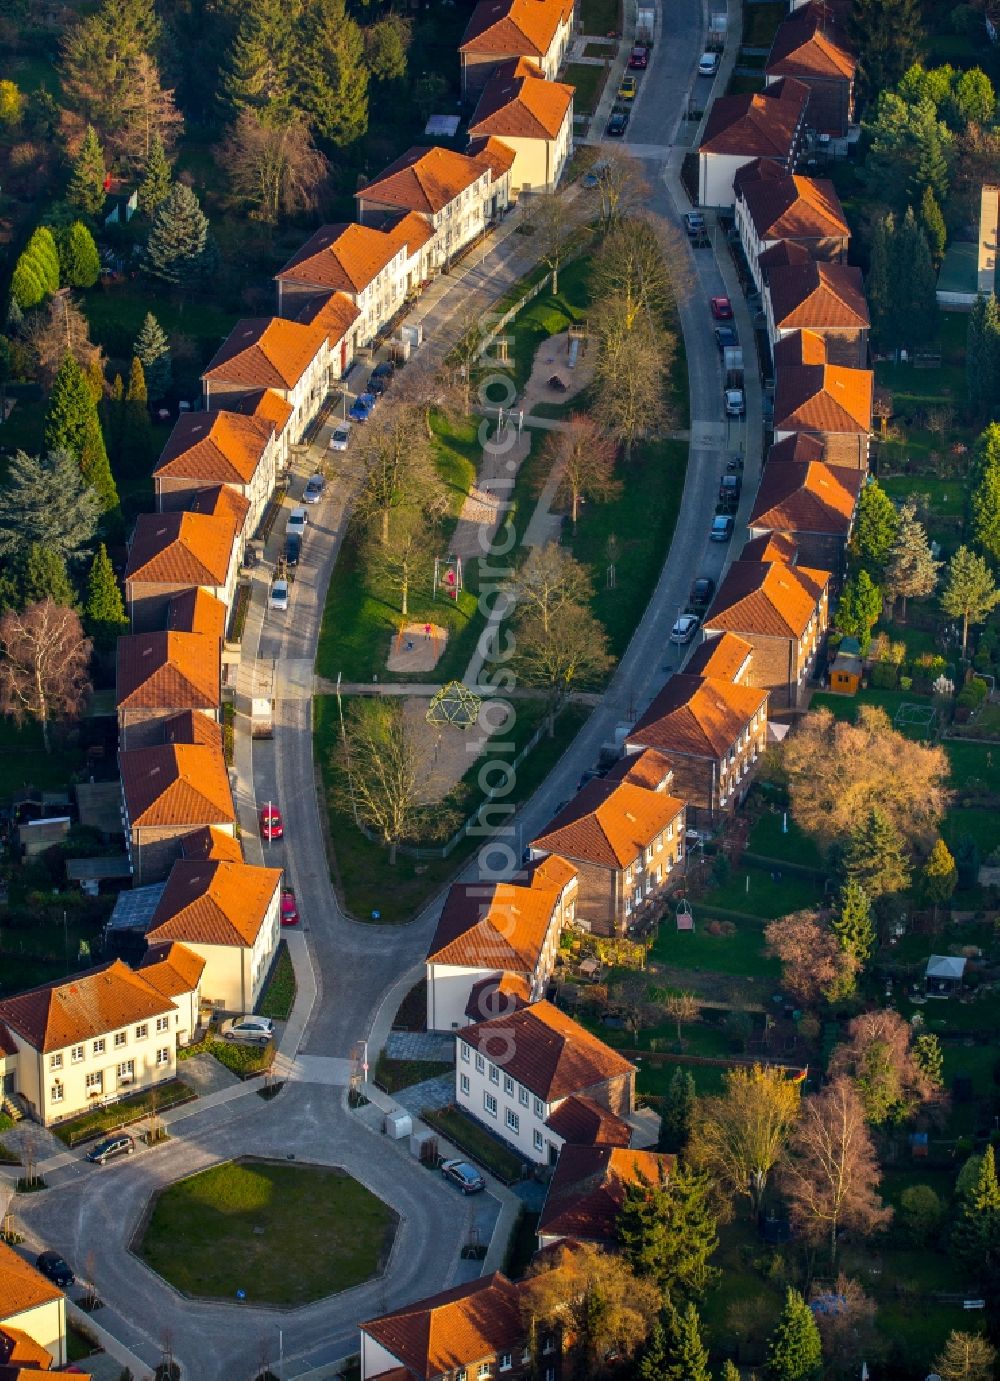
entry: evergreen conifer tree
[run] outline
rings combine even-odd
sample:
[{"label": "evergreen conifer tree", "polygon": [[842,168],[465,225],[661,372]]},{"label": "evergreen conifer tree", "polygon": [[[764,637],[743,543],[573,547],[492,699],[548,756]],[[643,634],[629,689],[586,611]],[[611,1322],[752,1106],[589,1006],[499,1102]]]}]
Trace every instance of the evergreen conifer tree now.
[{"label": "evergreen conifer tree", "polygon": [[199,274],[208,238],[208,222],[193,191],[182,183],[176,183],[154,213],[145,251],[145,267],[150,274],[174,285],[186,284]]},{"label": "evergreen conifer tree", "polygon": [[857,883],[873,901],[890,894],[904,890],[909,884],[910,872],[903,842],[897,829],[880,808],[873,805],[866,815],[859,817],[849,837],[844,856],[845,879]]},{"label": "evergreen conifer tree", "polygon": [[281,124],[291,112],[292,29],[290,12],[282,0],[250,0],[243,10],[232,47],[229,68],[223,83],[223,95],[231,112],[237,114],[244,109],[254,110],[266,124]]},{"label": "evergreen conifer tree", "polygon": [[860,569],[845,582],[835,617],[835,626],[842,634],[857,638],[862,654],[866,654],[871,642],[872,630],[882,611],[882,593],[865,569]]},{"label": "evergreen conifer tree", "polygon": [[665,1381],[712,1381],[708,1365],[709,1355],[701,1336],[701,1326],[699,1314],[693,1302],[689,1302],[681,1315],[673,1314],[671,1320],[671,1335],[668,1340],[668,1354],[670,1359],[663,1375]]},{"label": "evergreen conifer tree", "polygon": [[151,444],[151,425],[148,411],[145,380],[141,363],[135,356],[132,361],[128,386],[123,407],[121,440],[122,462],[132,473],[143,473],[149,463]]},{"label": "evergreen conifer tree", "polygon": [[105,546],[102,542],[95,555],[88,574],[84,619],[87,632],[101,651],[111,651],[114,647],[118,636],[128,631],[128,625],[121,590]]},{"label": "evergreen conifer tree", "polygon": [[154,401],[164,397],[170,388],[172,371],[168,337],[151,311],[147,313],[133,345],[133,353],[142,365],[149,398]]},{"label": "evergreen conifer tree", "polygon": [[916,517],[916,509],[914,503],[906,503],[899,509],[897,532],[884,573],[884,585],[886,594],[891,600],[902,599],[901,621],[905,622],[907,598],[922,598],[932,594],[936,586],[942,563],[934,557],[924,526]]},{"label": "evergreen conifer tree", "polygon": [[96,284],[100,276],[100,257],[91,231],[80,221],[75,221],[60,234],[58,244],[60,272],[63,284],[77,288],[89,288]]},{"label": "evergreen conifer tree", "polygon": [[694,1078],[690,1070],[678,1066],[672,1075],[661,1113],[660,1150],[675,1153],[681,1152],[685,1148],[689,1135],[696,1094]]},{"label": "evergreen conifer tree", "polygon": [[939,268],[944,255],[947,239],[947,233],[943,215],[931,186],[925,186],[921,204],[921,224],[927,238],[935,271]]},{"label": "evergreen conifer tree", "polygon": [[1000,424],[991,423],[979,438],[974,488],[970,498],[971,536],[979,550],[994,562],[1000,561]]},{"label": "evergreen conifer tree", "polygon": [[76,458],[85,480],[98,496],[105,513],[118,506],[118,496],[108,461],[96,405],[86,378],[79,364],[71,354],[66,354],[56,376],[45,420],[45,446],[47,451],[67,450]]},{"label": "evergreen conifer tree", "polygon": [[151,217],[157,208],[165,199],[171,190],[172,176],[170,164],[167,158],[162,139],[158,133],[153,135],[141,182],[137,190],[137,200],[139,208],[145,215]]},{"label": "evergreen conifer tree", "polygon": [[667,1373],[668,1357],[666,1334],[662,1323],[657,1320],[643,1348],[637,1371],[638,1381],[661,1381]]},{"label": "evergreen conifer tree", "polygon": [[994,293],[978,294],[969,317],[966,351],[966,374],[969,403],[978,416],[990,415],[1000,403],[1000,306]]},{"label": "evergreen conifer tree", "polygon": [[35,542],[30,545],[24,554],[19,573],[21,601],[24,606],[50,599],[57,604],[69,608],[76,608],[77,600],[76,593],[68,575],[66,563],[60,554],[48,546]]},{"label": "evergreen conifer tree", "polygon": [[822,1351],[820,1335],[812,1312],[799,1292],[789,1287],[787,1291],[785,1305],[769,1344],[765,1375],[768,1381],[817,1381],[822,1373]]},{"label": "evergreen conifer tree", "polygon": [[73,164],[66,197],[70,205],[89,217],[96,217],[103,208],[106,197],[105,184],[106,175],[103,154],[98,137],[93,127],[88,125],[78,154]]}]

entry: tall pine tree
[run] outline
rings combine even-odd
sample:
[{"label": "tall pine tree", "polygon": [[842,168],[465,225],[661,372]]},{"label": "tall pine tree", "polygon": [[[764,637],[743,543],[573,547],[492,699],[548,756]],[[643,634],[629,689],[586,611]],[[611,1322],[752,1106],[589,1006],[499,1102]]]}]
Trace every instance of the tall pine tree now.
[{"label": "tall pine tree", "polygon": [[708,1365],[709,1353],[702,1340],[700,1317],[694,1304],[689,1302],[681,1315],[667,1313],[670,1320],[670,1336],[668,1342],[669,1363],[663,1374],[664,1381],[712,1381]]},{"label": "tall pine tree", "polygon": [[156,132],[152,137],[149,154],[146,160],[141,181],[137,190],[137,200],[139,208],[145,215],[151,217],[157,208],[165,199],[171,190],[172,176],[162,139]]},{"label": "tall pine tree", "polygon": [[669,1358],[666,1332],[662,1323],[657,1321],[643,1347],[636,1374],[639,1381],[660,1381],[665,1376]]},{"label": "tall pine tree", "polygon": [[966,352],[966,373],[969,402],[977,416],[990,415],[1000,403],[1000,306],[994,293],[978,295],[969,317]]},{"label": "tall pine tree", "polygon": [[774,1333],[769,1342],[765,1375],[768,1381],[817,1381],[822,1373],[822,1349],[820,1335],[812,1312],[799,1292],[789,1287],[783,1310]]},{"label": "tall pine tree", "polygon": [[309,0],[301,25],[296,57],[297,82],[296,102],[308,115],[313,131],[336,146],[345,146],[362,137],[367,131],[369,70],[365,60],[364,35],[358,24],[346,12],[344,0]]},{"label": "tall pine tree", "polygon": [[66,196],[70,205],[88,217],[96,217],[102,210],[106,197],[105,182],[106,176],[104,157],[97,134],[92,126],[88,125],[78,154],[73,163]]},{"label": "tall pine tree", "polygon": [[696,1094],[694,1078],[689,1069],[678,1066],[672,1075],[661,1111],[661,1124],[659,1142],[659,1150],[678,1154],[685,1149],[690,1132]]},{"label": "tall pine tree", "polygon": [[133,345],[133,354],[142,364],[149,400],[156,401],[166,396],[171,384],[172,370],[169,342],[166,334],[152,313],[147,312]]},{"label": "tall pine tree", "polygon": [[279,125],[288,119],[293,110],[291,96],[293,56],[291,11],[283,0],[250,0],[243,9],[231,53],[229,68],[223,83],[223,95],[231,113],[235,115],[246,108],[255,111],[265,123]]},{"label": "tall pine tree", "polygon": [[623,1254],[637,1274],[656,1283],[664,1299],[679,1307],[683,1301],[701,1297],[718,1273],[708,1264],[718,1245],[717,1217],[711,1206],[709,1181],[705,1173],[682,1166],[653,1184],[642,1179],[626,1186],[624,1199],[617,1220],[617,1230]]},{"label": "tall pine tree", "polygon": [[850,955],[856,962],[859,970],[863,968],[873,954],[875,943],[875,932],[871,917],[871,905],[867,894],[857,879],[849,877],[842,886],[832,921],[832,928],[842,951]]},{"label": "tall pine tree", "polygon": [[115,647],[117,637],[126,632],[128,625],[121,591],[105,545],[101,542],[95,555],[88,574],[84,619],[86,630],[99,650],[110,651]]},{"label": "tall pine tree", "polygon": [[1000,1278],[1000,1185],[997,1178],[994,1147],[988,1143],[981,1161],[975,1185],[962,1203],[959,1219],[955,1226],[952,1241],[957,1254],[967,1269],[977,1274],[985,1284],[995,1284]]},{"label": "tall pine tree", "polygon": [[894,217],[890,214],[877,220],[874,225],[869,260],[869,270],[866,280],[866,291],[875,338],[882,348],[895,348],[892,330],[892,302],[890,280],[889,246],[895,224]]},{"label": "tall pine tree", "polygon": [[882,92],[896,86],[903,75],[921,56],[924,32],[920,0],[854,0],[852,23],[853,36],[860,61],[858,77],[862,92],[866,98],[873,100]]},{"label": "tall pine tree", "polygon": [[63,284],[77,288],[89,288],[96,284],[100,276],[100,257],[91,231],[80,221],[75,221],[60,233],[58,243],[60,271]]},{"label": "tall pine tree", "polygon": [[22,605],[26,606],[48,599],[63,607],[75,608],[77,604],[76,592],[69,577],[65,560],[59,553],[50,547],[39,543],[32,543],[23,555],[18,575]]},{"label": "tall pine tree", "polygon": [[981,435],[978,442],[974,486],[970,499],[970,529],[972,540],[982,553],[995,563],[1000,561],[1000,424],[991,423]]},{"label": "tall pine tree", "polygon": [[46,414],[44,436],[46,451],[66,450],[75,457],[86,482],[98,495],[103,511],[107,512],[118,506],[118,495],[108,460],[96,405],[86,378],[79,364],[71,354],[67,354],[58,370]]},{"label": "tall pine tree", "polygon": [[123,408],[121,443],[122,464],[132,474],[143,474],[148,467],[151,448],[151,427],[147,403],[146,387],[142,366],[138,358],[133,358]]},{"label": "tall pine tree", "polygon": [[928,185],[924,189],[921,204],[920,222],[927,238],[935,271],[939,268],[943,258],[947,241],[947,233],[944,218],[932,187]]},{"label": "tall pine tree", "polygon": [[873,806],[867,814],[858,818],[849,837],[844,856],[844,879],[857,883],[873,901],[906,889],[910,880],[910,870],[903,842],[898,830],[881,809]]},{"label": "tall pine tree", "polygon": [[154,213],[145,251],[144,263],[147,272],[173,285],[185,285],[200,274],[208,240],[208,222],[193,191],[182,183],[176,183]]},{"label": "tall pine tree", "polygon": [[933,594],[942,563],[934,557],[925,528],[916,517],[916,506],[912,503],[906,503],[899,509],[897,533],[885,567],[883,582],[886,595],[893,602],[899,598],[902,602],[901,621],[906,622],[907,598],[923,598]]}]

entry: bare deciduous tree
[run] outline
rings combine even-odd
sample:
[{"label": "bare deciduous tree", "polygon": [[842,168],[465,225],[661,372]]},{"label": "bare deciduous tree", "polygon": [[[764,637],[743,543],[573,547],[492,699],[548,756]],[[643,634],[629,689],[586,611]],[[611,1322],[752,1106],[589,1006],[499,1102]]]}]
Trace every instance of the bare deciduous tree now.
[{"label": "bare deciduous tree", "polygon": [[538,258],[552,271],[551,292],[553,296],[558,294],[558,276],[561,267],[587,230],[574,221],[563,196],[557,192],[541,192],[531,196],[528,207],[528,223],[532,227],[533,247],[538,251]]},{"label": "bare deciduous tree", "polygon": [[393,407],[381,416],[368,422],[359,437],[358,452],[364,471],[362,486],[355,507],[355,515],[362,524],[376,531],[383,546],[388,544],[390,519],[393,513],[405,508],[419,508],[428,516],[437,516],[443,513],[448,501],[436,470],[430,444],[415,407],[404,405]]},{"label": "bare deciduous tree", "polygon": [[683,1049],[682,1029],[684,1024],[694,1021],[698,1016],[700,1010],[698,1000],[693,993],[683,992],[669,993],[664,1000],[664,1011],[676,1024],[678,1048]]},{"label": "bare deciduous tree", "polygon": [[218,162],[228,178],[231,201],[249,207],[251,216],[272,223],[280,216],[315,207],[322,186],[329,172],[329,164],[313,143],[307,122],[299,117],[278,125],[267,124],[251,109],[243,109],[219,151]]},{"label": "bare deciduous tree", "polygon": [[569,606],[586,604],[593,592],[589,571],[564,548],[553,542],[543,547],[534,548],[513,578],[511,590],[522,617],[537,616],[544,632],[548,633],[563,610]]},{"label": "bare deciduous tree", "polygon": [[878,1197],[879,1166],[866,1121],[864,1108],[852,1081],[843,1074],[827,1085],[821,1092],[803,1100],[801,1115],[790,1140],[787,1155],[780,1170],[780,1180],[793,1222],[806,1240],[816,1244],[828,1240],[831,1263],[835,1262],[838,1232],[845,1228],[868,1236],[885,1226],[892,1215]]},{"label": "bare deciduous tree", "polygon": [[830,927],[822,924],[814,911],[800,911],[769,923],[765,930],[768,947],[781,961],[784,985],[795,999],[805,1006],[815,1006],[821,998],[831,1001],[841,998],[853,989],[857,964],[853,957],[842,949]]},{"label": "bare deciduous tree", "polygon": [[389,526],[389,540],[384,544],[377,538],[370,543],[369,559],[374,568],[382,573],[399,593],[401,615],[405,618],[408,614],[409,592],[416,573],[432,561],[433,529],[418,508],[405,508],[396,511]]},{"label": "bare deciduous tree", "polygon": [[545,455],[549,465],[560,477],[559,497],[570,505],[572,522],[575,530],[581,501],[605,502],[615,498],[622,487],[614,476],[616,448],[612,440],[602,432],[592,418],[585,414],[572,414],[562,428],[552,433],[546,442]]},{"label": "bare deciduous tree", "polygon": [[645,175],[643,166],[639,161],[623,151],[611,150],[602,158],[600,170],[597,174],[597,190],[600,203],[600,218],[602,229],[606,232],[621,221],[638,212],[648,205],[651,189]]},{"label": "bare deciduous tree", "polygon": [[674,299],[671,275],[658,223],[644,214],[622,221],[608,234],[596,257],[591,280],[592,295],[597,305],[594,315],[601,335],[617,334],[618,330],[632,331],[643,321],[660,330]]},{"label": "bare deciduous tree", "polygon": [[656,435],[669,421],[666,397],[668,362],[667,349],[672,354],[675,340],[664,332],[658,333],[642,327],[605,338],[600,347],[595,372],[594,415],[602,429],[623,448],[625,458],[629,459],[635,443],[644,437]]},{"label": "bare deciduous tree", "polygon": [[173,90],[162,88],[157,63],[145,53],[138,53],[130,63],[127,83],[123,91],[121,121],[112,141],[113,147],[133,170],[140,171],[145,168],[155,136],[159,136],[167,153],[179,139],[184,119],[176,107]]},{"label": "bare deciduous tree", "polygon": [[952,1330],[948,1335],[943,1352],[933,1363],[933,1368],[943,1381],[992,1381],[997,1354],[996,1350],[982,1334]]},{"label": "bare deciduous tree", "polygon": [[814,1310],[817,1326],[821,1336],[828,1375],[840,1378],[856,1378],[860,1373],[862,1362],[876,1360],[881,1346],[875,1331],[876,1304],[865,1293],[859,1282],[840,1272],[832,1287],[814,1285],[812,1301],[832,1295],[836,1304],[834,1308],[818,1308]]},{"label": "bare deciduous tree", "polygon": [[48,300],[44,307],[32,313],[25,327],[26,342],[37,360],[39,381],[46,390],[50,390],[60,365],[67,353],[71,354],[85,371],[95,358],[103,369],[103,356],[101,350],[90,339],[88,322],[77,302],[68,289],[62,289]]},{"label": "bare deciduous tree", "polygon": [[850,1021],[846,1041],[835,1047],[829,1065],[830,1076],[847,1075],[854,1081],[868,1121],[877,1126],[907,1119],[921,1103],[943,1108],[941,1091],[918,1065],[912,1050],[912,1027],[892,1008],[862,1013]]},{"label": "bare deciduous tree", "polygon": [[798,1116],[800,1099],[798,1086],[783,1069],[756,1064],[750,1068],[735,1068],[724,1075],[725,1089],[724,1095],[700,1099],[687,1151],[689,1161],[712,1172],[732,1194],[749,1197],[754,1218],[759,1213],[770,1174],[780,1158]]},{"label": "bare deciduous tree", "polygon": [[72,720],[82,712],[90,689],[87,673],[92,644],[84,635],[80,618],[76,612],[47,600],[28,606],[21,612],[8,610],[0,621],[0,709],[20,723],[29,718],[41,723],[45,752],[51,752],[50,723],[53,717]]},{"label": "bare deciduous tree", "polygon": [[530,612],[518,622],[515,659],[521,675],[526,683],[543,687],[549,692],[550,730],[553,726],[555,714],[571,691],[580,685],[593,686],[610,670],[614,660],[608,650],[607,633],[589,609],[581,604],[569,603],[562,607],[557,617],[552,618],[547,628],[540,611]]},{"label": "bare deciduous tree", "polygon": [[472,399],[472,384],[482,352],[484,336],[482,314],[470,306],[460,314],[456,326],[456,332],[453,342],[444,359],[445,368],[449,372],[453,387],[460,390],[463,401],[462,414],[471,413]]}]

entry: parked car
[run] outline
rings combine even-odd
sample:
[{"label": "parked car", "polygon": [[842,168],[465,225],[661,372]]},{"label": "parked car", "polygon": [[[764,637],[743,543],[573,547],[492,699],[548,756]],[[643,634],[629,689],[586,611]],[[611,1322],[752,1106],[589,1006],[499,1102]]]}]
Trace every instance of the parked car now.
[{"label": "parked car", "polygon": [[298,565],[300,557],[302,540],[301,536],[294,532],[286,534],[285,553],[285,558],[287,566],[293,569]]},{"label": "parked car", "polygon": [[307,509],[300,504],[292,509],[287,522],[286,533],[303,536],[308,520]]},{"label": "parked car", "polygon": [[697,609],[706,608],[710,603],[716,588],[714,579],[707,577],[700,577],[695,580],[692,585],[688,602]]},{"label": "parked car", "polygon": [[280,903],[280,922],[282,926],[293,926],[298,924],[300,918],[294,891],[286,890],[282,892]]},{"label": "parked car", "polygon": [[482,1175],[466,1162],[455,1159],[443,1160],[440,1167],[443,1175],[457,1185],[464,1194],[470,1194],[486,1190],[486,1181]]},{"label": "parked car", "polygon": [[736,330],[732,327],[717,327],[714,332],[717,346],[721,356],[727,348],[735,348],[739,346],[739,339]]},{"label": "parked car", "polygon": [[713,318],[720,320],[731,320],[733,317],[733,312],[732,305],[729,298],[725,296],[717,296],[710,299],[710,305]]},{"label": "parked car", "polygon": [[102,1165],[109,1159],[122,1155],[132,1155],[135,1150],[135,1141],[131,1135],[120,1132],[99,1141],[94,1146],[87,1154],[86,1158],[89,1162]]},{"label": "parked car", "polygon": [[45,1250],[37,1257],[35,1264],[37,1269],[53,1283],[64,1289],[72,1286],[75,1282],[75,1275],[63,1258],[53,1250]]},{"label": "parked car", "polygon": [[727,472],[742,474],[744,467],[744,459],[742,455],[737,454],[729,457],[726,467]]},{"label": "parked car", "polygon": [[369,376],[366,385],[366,391],[377,398],[385,392],[388,386],[388,379],[383,375],[379,375],[373,371]]},{"label": "parked car", "polygon": [[706,231],[706,224],[704,215],[699,212],[689,212],[684,215],[684,222],[686,231],[689,237],[693,239],[698,239],[705,235]]},{"label": "parked car", "polygon": [[315,504],[320,501],[325,488],[325,480],[322,474],[316,473],[311,476],[305,486],[303,494],[303,503],[308,504]]},{"label": "parked car", "polygon": [[699,615],[691,613],[685,613],[676,620],[670,634],[670,642],[676,645],[685,645],[691,641],[695,634],[700,622]]},{"label": "parked car", "polygon": [[244,1042],[265,1045],[274,1037],[274,1023],[270,1018],[253,1015],[230,1018],[221,1025],[220,1032],[223,1040],[231,1042]]},{"label": "parked car", "polygon": [[648,50],[645,46],[637,45],[632,48],[628,61],[629,68],[635,70],[645,70],[648,65]]},{"label": "parked car", "polygon": [[272,804],[268,803],[260,808],[259,815],[261,836],[268,841],[283,838],[283,820],[280,810]]},{"label": "parked car", "polygon": [[634,100],[638,90],[638,84],[637,80],[634,76],[627,75],[623,76],[619,85],[617,94],[620,99],[628,101]]},{"label": "parked car", "polygon": [[705,52],[699,60],[698,67],[698,72],[699,76],[708,77],[712,77],[718,72],[720,60],[719,54],[715,52]]},{"label": "parked car", "polygon": [[349,417],[356,422],[363,423],[367,421],[375,404],[375,396],[369,393],[363,393],[357,396],[349,409]]},{"label": "parked car", "polygon": [[587,189],[592,189],[597,187],[600,183],[601,179],[607,168],[607,162],[601,161],[593,165],[583,176],[581,180],[582,186]]},{"label": "parked car", "polygon": [[736,474],[726,474],[720,479],[719,496],[719,501],[734,508],[738,506],[742,488],[742,478]]},{"label": "parked car", "polygon": [[384,378],[390,382],[394,376],[396,365],[392,360],[388,359],[377,364],[372,372],[373,377]]},{"label": "parked car", "polygon": [[732,516],[716,515],[713,520],[710,532],[710,540],[716,542],[726,542],[730,540],[733,534],[734,526],[734,520]]},{"label": "parked car", "polygon": [[347,451],[350,439],[350,431],[351,425],[349,421],[343,420],[337,424],[331,436],[329,444],[330,449],[337,451]]},{"label": "parked car", "polygon": [[282,578],[274,581],[271,586],[268,603],[271,610],[283,612],[288,610],[289,586],[288,581]]},{"label": "parked car", "polygon": [[742,417],[745,413],[745,396],[742,388],[730,388],[725,390],[725,412],[728,417]]},{"label": "parked car", "polygon": [[622,137],[627,129],[629,118],[628,111],[615,111],[611,115],[607,123],[606,130],[606,134],[611,137]]}]

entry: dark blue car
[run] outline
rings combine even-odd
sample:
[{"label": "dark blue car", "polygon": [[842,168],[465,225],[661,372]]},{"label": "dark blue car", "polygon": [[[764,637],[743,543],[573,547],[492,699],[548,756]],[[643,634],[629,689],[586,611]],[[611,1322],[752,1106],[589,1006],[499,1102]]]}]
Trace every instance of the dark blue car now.
[{"label": "dark blue car", "polygon": [[375,396],[369,393],[361,393],[354,401],[349,410],[349,417],[360,424],[367,421],[376,403]]}]

